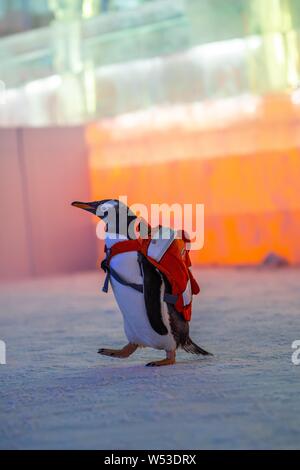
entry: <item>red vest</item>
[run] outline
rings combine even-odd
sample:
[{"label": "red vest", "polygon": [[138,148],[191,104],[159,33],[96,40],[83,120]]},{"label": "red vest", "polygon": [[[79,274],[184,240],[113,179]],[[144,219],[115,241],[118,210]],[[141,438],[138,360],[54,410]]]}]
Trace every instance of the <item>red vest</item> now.
[{"label": "red vest", "polygon": [[126,240],[119,242],[112,246],[109,251],[109,255],[106,261],[108,266],[111,258],[118,254],[133,251],[141,252],[148,260],[152,264],[162,273],[166,276],[171,286],[172,291],[172,295],[178,296],[175,305],[176,310],[182,314],[185,319],[190,322],[192,310],[192,295],[197,295],[200,291],[199,285],[193,276],[190,269],[191,263],[189,253],[186,249],[186,239],[183,234],[183,238],[175,238],[166,250],[160,260],[156,261],[153,257],[149,256],[148,250],[150,243],[155,243],[155,240],[150,238],[146,239]]}]

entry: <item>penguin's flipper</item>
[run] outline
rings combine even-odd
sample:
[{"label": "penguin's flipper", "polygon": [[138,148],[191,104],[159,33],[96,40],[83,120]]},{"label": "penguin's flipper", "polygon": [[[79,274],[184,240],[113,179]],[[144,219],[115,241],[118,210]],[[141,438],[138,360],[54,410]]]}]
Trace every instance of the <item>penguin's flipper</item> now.
[{"label": "penguin's flipper", "polygon": [[144,296],[147,315],[151,326],[155,332],[161,335],[165,335],[169,333],[162,319],[161,306],[161,292],[162,280],[160,274],[157,272],[155,267],[142,255],[141,260],[143,275],[143,282]]},{"label": "penguin's flipper", "polygon": [[192,338],[188,338],[188,339],[184,345],[182,347],[186,352],[198,355],[214,356],[210,353],[199,346],[190,339]]}]

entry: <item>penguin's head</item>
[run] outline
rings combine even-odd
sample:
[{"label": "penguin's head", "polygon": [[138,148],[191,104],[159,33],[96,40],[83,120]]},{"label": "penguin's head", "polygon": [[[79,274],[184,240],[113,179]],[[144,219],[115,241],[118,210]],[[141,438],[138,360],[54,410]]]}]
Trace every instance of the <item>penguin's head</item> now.
[{"label": "penguin's head", "polygon": [[[87,211],[95,215],[103,221],[106,225],[106,230],[115,232],[116,233],[122,233],[128,237],[128,229],[133,221],[137,220],[137,216],[122,202],[116,199],[105,199],[100,201],[86,202],[74,201],[71,205]],[[121,219],[123,223],[120,222]]]}]

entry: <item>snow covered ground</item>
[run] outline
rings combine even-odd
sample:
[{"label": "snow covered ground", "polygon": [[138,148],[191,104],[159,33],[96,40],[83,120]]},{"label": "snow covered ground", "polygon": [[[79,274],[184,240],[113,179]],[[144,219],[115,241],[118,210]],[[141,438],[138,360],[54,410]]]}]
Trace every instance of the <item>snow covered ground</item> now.
[{"label": "snow covered ground", "polygon": [[7,365],[0,365],[0,448],[7,449],[95,449],[181,449],[300,448],[300,367],[291,364],[292,342],[300,337],[300,270],[280,269],[275,271],[248,269],[203,269],[195,272],[202,286],[202,294],[195,298],[191,334],[195,341],[215,354],[212,358],[197,358],[180,351],[177,365],[163,368],[145,368],[144,363],[163,356],[162,352],[146,349],[140,350],[129,359],[121,360],[96,355],[98,347],[117,347],[125,344],[120,314],[111,293],[107,295],[100,292],[101,282],[99,274],[94,272],[56,278],[2,285],[0,289],[0,338],[7,344]]}]

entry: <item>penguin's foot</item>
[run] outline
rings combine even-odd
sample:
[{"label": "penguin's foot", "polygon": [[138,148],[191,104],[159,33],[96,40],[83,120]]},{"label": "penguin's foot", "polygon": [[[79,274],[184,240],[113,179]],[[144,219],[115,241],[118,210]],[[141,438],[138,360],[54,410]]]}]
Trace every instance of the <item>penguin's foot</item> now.
[{"label": "penguin's foot", "polygon": [[157,367],[162,366],[171,365],[175,364],[176,360],[176,351],[167,351],[167,358],[162,360],[156,361],[151,362],[145,365],[148,367]]},{"label": "penguin's foot", "polygon": [[98,353],[102,355],[119,358],[126,358],[128,357],[135,352],[138,347],[138,345],[131,343],[129,343],[121,349],[106,349],[102,348],[98,350]]}]

